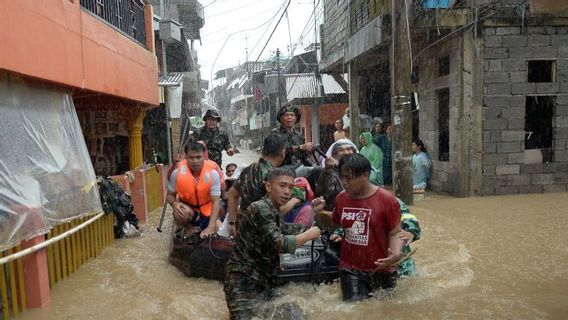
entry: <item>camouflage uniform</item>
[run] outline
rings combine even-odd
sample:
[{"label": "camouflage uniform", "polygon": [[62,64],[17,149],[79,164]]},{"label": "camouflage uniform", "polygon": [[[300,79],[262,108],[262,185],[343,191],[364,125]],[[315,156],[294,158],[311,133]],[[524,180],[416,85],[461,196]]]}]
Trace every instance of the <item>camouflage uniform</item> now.
[{"label": "camouflage uniform", "polygon": [[262,302],[269,300],[278,296],[278,292],[275,288],[275,277],[280,265],[280,253],[294,253],[297,245],[295,235],[304,231],[305,227],[297,224],[281,224],[279,212],[268,197],[264,197],[263,199],[252,203],[246,211],[240,211],[236,221],[237,233],[233,248],[233,253],[226,266],[226,275],[224,288],[226,300],[232,319],[249,319],[256,315]]},{"label": "camouflage uniform", "polygon": [[[397,198],[400,206],[401,212],[401,227],[404,231],[411,232],[414,236],[413,242],[419,240],[421,231],[420,228],[419,223],[415,216],[411,214],[407,206],[401,200]],[[409,258],[399,264],[398,269],[398,277],[407,277],[413,275],[416,271],[416,267],[413,259]],[[409,245],[405,245],[402,250],[402,254],[406,255],[410,253],[411,249]]]},{"label": "camouflage uniform", "polygon": [[228,137],[226,133],[222,132],[217,128],[211,130],[206,127],[204,127],[193,135],[195,140],[199,140],[203,141],[207,147],[210,159],[215,162],[221,167],[222,165],[222,151],[230,149],[231,145]]},{"label": "camouflage uniform", "polygon": [[299,146],[305,143],[305,139],[302,134],[294,129],[289,133],[282,125],[278,128],[273,129],[273,132],[282,135],[286,138],[286,156],[281,166],[290,165],[295,167],[299,165],[312,166],[313,164],[309,160],[309,153],[305,151],[300,150]]},{"label": "camouflage uniform", "polygon": [[240,210],[246,210],[250,204],[263,198],[266,194],[264,183],[268,174],[274,167],[271,163],[261,158],[257,162],[253,163],[244,169],[237,180],[232,186],[238,191],[241,196],[240,206]]}]

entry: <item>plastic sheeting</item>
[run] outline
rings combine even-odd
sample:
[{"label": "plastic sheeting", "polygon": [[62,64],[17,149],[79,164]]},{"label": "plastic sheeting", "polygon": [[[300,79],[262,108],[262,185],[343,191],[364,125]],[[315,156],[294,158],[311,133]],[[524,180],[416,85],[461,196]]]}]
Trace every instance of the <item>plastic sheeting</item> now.
[{"label": "plastic sheeting", "polygon": [[68,94],[26,83],[20,78],[0,72],[0,251],[13,246],[24,240],[46,233],[54,225],[102,210],[97,187],[96,178],[85,143],[72,99]]}]

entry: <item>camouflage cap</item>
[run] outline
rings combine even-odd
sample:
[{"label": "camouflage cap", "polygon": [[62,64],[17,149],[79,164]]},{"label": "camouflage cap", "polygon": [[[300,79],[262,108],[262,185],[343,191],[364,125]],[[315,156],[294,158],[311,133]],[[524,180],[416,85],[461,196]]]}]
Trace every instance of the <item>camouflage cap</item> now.
[{"label": "camouflage cap", "polygon": [[296,116],[296,123],[300,123],[299,122],[301,118],[301,113],[298,107],[294,105],[288,104],[283,106],[279,109],[279,110],[277,114],[277,119],[281,124],[281,118],[285,113],[289,112],[293,112]]},{"label": "camouflage cap", "polygon": [[205,121],[206,118],[209,117],[213,118],[220,122],[221,120],[221,118],[216,110],[212,109],[208,109],[210,110],[207,110],[203,117],[203,121]]}]

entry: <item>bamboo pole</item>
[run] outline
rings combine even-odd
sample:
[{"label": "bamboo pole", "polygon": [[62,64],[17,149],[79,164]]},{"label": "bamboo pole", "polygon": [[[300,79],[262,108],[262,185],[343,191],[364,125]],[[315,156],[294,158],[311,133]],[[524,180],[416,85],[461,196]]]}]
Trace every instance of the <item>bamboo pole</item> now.
[{"label": "bamboo pole", "polygon": [[[2,301],[3,319],[10,319],[9,308],[8,294],[5,270],[5,266],[4,265],[0,265],[0,294]],[[0,257],[4,257],[4,253],[0,252]]]},{"label": "bamboo pole", "polygon": [[[57,241],[53,243],[54,252],[55,274],[55,283],[59,282],[59,281],[62,277],[61,256],[60,242],[58,241]],[[52,233],[55,232],[53,235],[58,237],[59,233],[59,229],[60,230],[59,226],[54,226],[56,227],[52,229]]]},{"label": "bamboo pole", "polygon": [[[65,238],[66,248],[66,254],[67,260],[63,262],[67,264],[68,276],[69,276],[74,272],[73,263],[73,249],[72,242],[69,236]],[[66,223],[65,226],[65,231],[69,231],[70,227],[68,223]]]},{"label": "bamboo pole", "polygon": [[[50,286],[52,289],[55,284],[55,274],[54,253],[54,245],[52,244],[47,247],[48,271]],[[47,240],[49,240],[52,236],[53,228],[47,235]]]},{"label": "bamboo pole", "polygon": [[[19,315],[18,301],[17,296],[18,296],[17,291],[16,276],[15,265],[14,261],[10,261],[8,264],[9,275],[10,281],[10,288],[12,307],[12,312],[15,318]],[[12,254],[13,252],[13,248],[9,248],[11,249],[8,249],[8,254]]]},{"label": "bamboo pole", "polygon": [[[27,299],[25,287],[24,270],[23,264],[23,260],[22,258],[15,260],[17,261],[18,279],[19,289],[18,289],[20,300],[21,311],[25,311],[27,308]],[[17,251],[21,251],[21,245],[17,245]]]}]

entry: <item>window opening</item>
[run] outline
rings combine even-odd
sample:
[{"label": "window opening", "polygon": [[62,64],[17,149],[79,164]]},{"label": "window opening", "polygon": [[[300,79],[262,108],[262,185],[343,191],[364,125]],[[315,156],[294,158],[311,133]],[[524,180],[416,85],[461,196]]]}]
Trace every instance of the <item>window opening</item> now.
[{"label": "window opening", "polygon": [[548,60],[532,60],[528,62],[528,81],[533,83],[538,82],[555,82],[556,61]]},{"label": "window opening", "polygon": [[438,90],[437,89],[438,109],[439,107],[438,120],[439,137],[438,144],[438,152],[440,161],[449,161],[449,138],[450,134],[449,129],[449,111],[450,93],[449,88],[442,89]]},{"label": "window opening", "polygon": [[552,126],[554,110],[554,105],[553,96],[527,96],[526,101],[525,130],[525,150],[540,149],[542,153],[542,162],[552,162],[552,149],[553,131]]},{"label": "window opening", "polygon": [[443,57],[438,60],[438,75],[439,77],[446,76],[450,74],[450,59],[449,55]]}]

